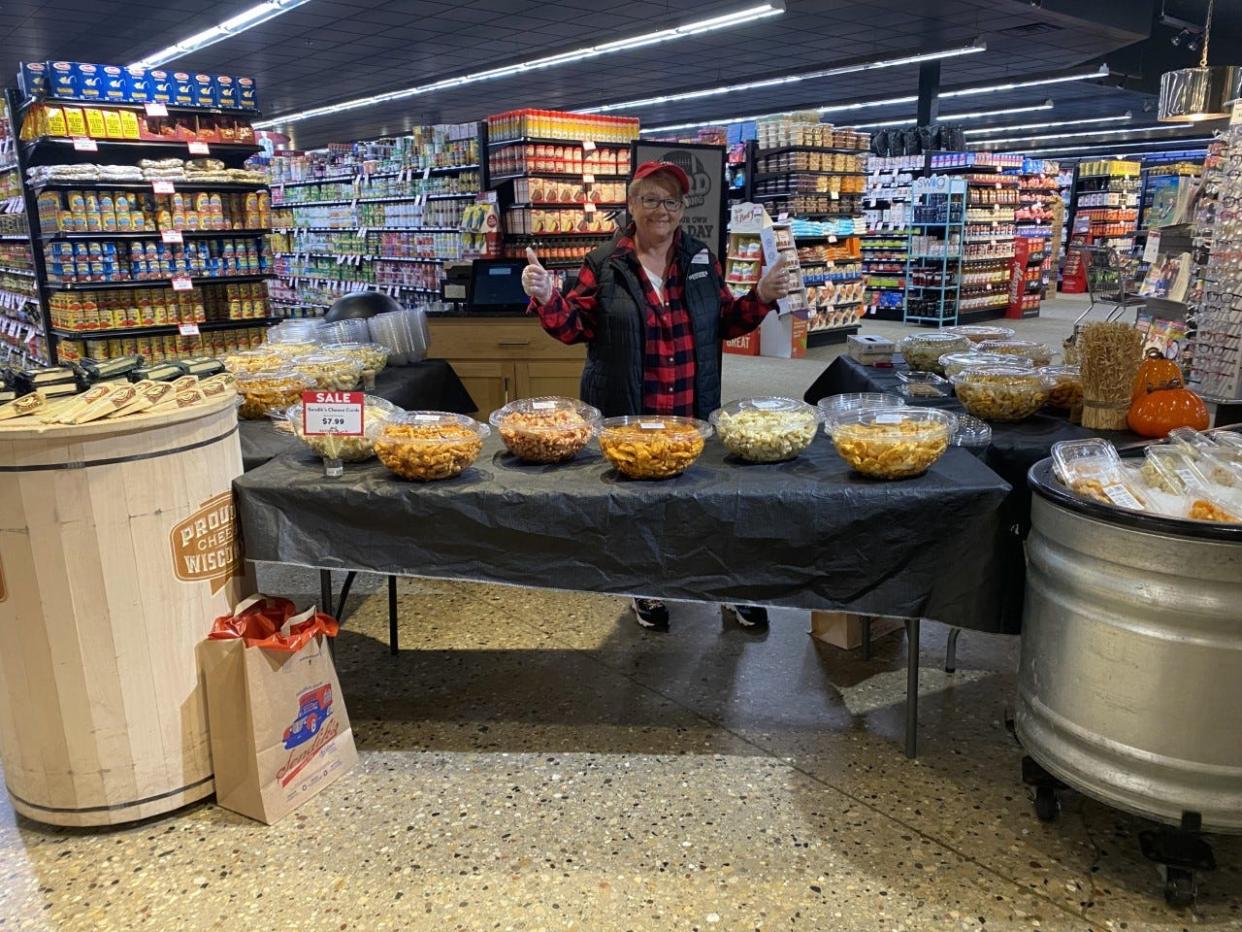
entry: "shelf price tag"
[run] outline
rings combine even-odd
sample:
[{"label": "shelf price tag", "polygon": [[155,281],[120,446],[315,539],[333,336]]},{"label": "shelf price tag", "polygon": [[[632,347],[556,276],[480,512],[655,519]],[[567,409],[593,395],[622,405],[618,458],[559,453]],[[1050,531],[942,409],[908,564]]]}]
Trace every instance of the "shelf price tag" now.
[{"label": "shelf price tag", "polygon": [[596,206],[594,202],[588,201],[583,204],[584,212],[590,214],[596,212]]},{"label": "shelf price tag", "polygon": [[97,143],[94,139],[82,137],[75,137],[73,140],[73,147],[75,151],[85,151],[94,152],[98,151]]},{"label": "shelf price tag", "polygon": [[171,277],[171,286],[174,291],[187,291],[192,290],[193,282],[190,276],[182,274]]},{"label": "shelf price tag", "polygon": [[179,334],[182,336],[199,336],[200,332],[199,325],[195,322],[189,322],[187,323],[182,323],[178,325]]},{"label": "shelf price tag", "polygon": [[588,172],[584,172],[582,178],[584,184],[591,184],[595,183],[595,177],[593,173]]},{"label": "shelf price tag", "polygon": [[592,140],[584,140],[582,143],[582,147],[585,153],[586,152],[596,151],[596,143]]},{"label": "shelf price tag", "polygon": [[208,143],[203,141],[189,141],[187,144],[190,155],[208,155],[210,151]]},{"label": "shelf price tag", "polygon": [[169,180],[155,180],[151,182],[154,194],[171,194],[175,193],[175,187],[173,181]]},{"label": "shelf price tag", "polygon": [[168,112],[166,104],[162,102],[151,101],[144,104],[145,114],[150,117],[168,117]]},{"label": "shelf price tag", "polygon": [[309,436],[323,436],[328,435],[360,437],[364,435],[365,405],[363,392],[336,392],[308,391],[303,393],[303,434]]},{"label": "shelf price tag", "polygon": [[178,244],[183,243],[183,235],[181,230],[163,230],[161,233],[162,242],[168,244]]}]

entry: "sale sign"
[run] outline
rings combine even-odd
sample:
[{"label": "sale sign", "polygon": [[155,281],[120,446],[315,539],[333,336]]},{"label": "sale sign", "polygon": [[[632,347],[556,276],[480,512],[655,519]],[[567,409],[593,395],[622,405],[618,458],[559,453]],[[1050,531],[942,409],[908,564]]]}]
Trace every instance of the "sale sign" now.
[{"label": "sale sign", "polygon": [[307,436],[323,436],[327,435],[360,437],[364,435],[365,393],[359,392],[305,391],[303,395],[303,434]]}]

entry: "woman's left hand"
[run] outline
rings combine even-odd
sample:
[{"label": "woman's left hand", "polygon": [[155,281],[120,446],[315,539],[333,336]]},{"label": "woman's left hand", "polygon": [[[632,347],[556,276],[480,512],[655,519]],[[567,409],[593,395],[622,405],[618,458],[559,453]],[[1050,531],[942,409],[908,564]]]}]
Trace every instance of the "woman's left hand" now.
[{"label": "woman's left hand", "polygon": [[760,300],[766,304],[772,303],[788,295],[791,290],[790,272],[786,267],[787,261],[784,255],[780,255],[776,261],[761,278],[757,286],[757,293]]}]

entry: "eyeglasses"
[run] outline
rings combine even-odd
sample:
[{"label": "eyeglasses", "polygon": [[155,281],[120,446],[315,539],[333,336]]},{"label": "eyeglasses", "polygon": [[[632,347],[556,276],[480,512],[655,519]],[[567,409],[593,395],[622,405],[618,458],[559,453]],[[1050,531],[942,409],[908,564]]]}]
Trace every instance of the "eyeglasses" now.
[{"label": "eyeglasses", "polygon": [[684,209],[685,205],[683,200],[679,199],[667,198],[662,199],[654,196],[647,195],[638,197],[639,204],[646,210],[654,210],[662,206],[667,212],[676,212]]}]

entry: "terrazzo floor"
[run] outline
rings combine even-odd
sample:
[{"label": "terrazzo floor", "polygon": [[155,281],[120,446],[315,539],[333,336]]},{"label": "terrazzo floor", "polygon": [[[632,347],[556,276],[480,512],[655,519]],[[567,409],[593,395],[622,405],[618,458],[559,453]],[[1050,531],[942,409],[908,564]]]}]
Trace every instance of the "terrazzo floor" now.
[{"label": "terrazzo floor", "polygon": [[[1017,640],[965,632],[959,644],[959,673],[942,673],[946,628],[925,624],[921,657],[921,757],[908,761],[901,751],[905,642],[901,632],[879,640],[871,662],[809,638],[805,613],[778,610],[767,634],[745,632],[708,605],[675,605],[671,634],[643,632],[616,598],[403,579],[400,590],[401,654],[387,654],[386,596],[367,592],[352,598],[337,661],[361,757],[359,767],[281,823],[269,828],[205,803],[144,824],[105,832],[50,829],[17,817],[0,801],[0,929],[307,930],[603,930],[1242,929],[1242,838],[1215,839],[1220,870],[1203,878],[1196,907],[1174,912],[1160,898],[1157,872],[1137,851],[1141,821],[1071,795],[1057,824],[1038,823],[1019,777],[1020,752],[1002,723],[1014,686]],[[309,593],[314,576],[264,573],[263,586]]]}]

